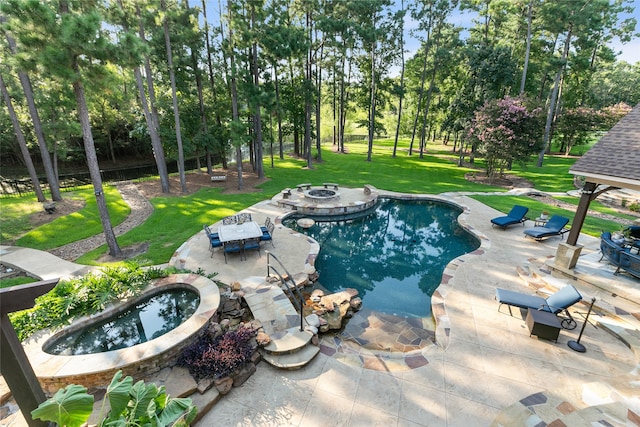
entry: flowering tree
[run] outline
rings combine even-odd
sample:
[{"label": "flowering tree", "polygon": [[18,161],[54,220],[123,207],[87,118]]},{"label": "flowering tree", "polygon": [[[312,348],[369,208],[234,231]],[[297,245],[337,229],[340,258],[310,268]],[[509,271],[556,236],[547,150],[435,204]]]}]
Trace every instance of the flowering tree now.
[{"label": "flowering tree", "polygon": [[492,181],[496,174],[501,174],[515,162],[525,163],[531,155],[542,149],[542,138],[544,129],[541,109],[532,105],[524,96],[515,98],[506,96],[504,98],[489,101],[477,111],[468,131],[469,139],[479,154],[485,157],[487,175]]},{"label": "flowering tree", "polygon": [[569,155],[573,147],[577,145],[583,145],[588,142],[593,131],[597,129],[602,121],[601,115],[594,109],[587,107],[577,107],[564,110],[558,120],[556,126],[556,131],[561,137],[561,152],[564,148],[565,155]]},{"label": "flowering tree", "polygon": [[564,150],[565,155],[569,155],[573,146],[586,144],[590,141],[594,131],[601,130],[608,130],[630,111],[631,107],[623,102],[612,106],[605,107],[600,110],[596,110],[588,107],[578,107],[564,110],[558,120],[556,127],[556,132],[561,135],[561,151]]}]

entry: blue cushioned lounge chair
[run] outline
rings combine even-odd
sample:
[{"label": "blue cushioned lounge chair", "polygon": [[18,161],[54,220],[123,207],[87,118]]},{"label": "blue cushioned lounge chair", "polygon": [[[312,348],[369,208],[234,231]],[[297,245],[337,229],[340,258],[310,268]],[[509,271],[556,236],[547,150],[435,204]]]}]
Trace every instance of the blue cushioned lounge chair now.
[{"label": "blue cushioned lounge chair", "polygon": [[556,236],[560,235],[562,237],[564,233],[568,231],[565,227],[569,221],[569,219],[558,215],[553,215],[549,220],[544,226],[535,227],[524,230],[525,236],[531,237],[538,241],[548,237]]},{"label": "blue cushioned lounge chair", "polygon": [[503,303],[509,307],[509,311],[512,316],[511,306],[527,309],[541,310],[552,313],[557,314],[564,310],[567,317],[561,321],[562,327],[566,329],[575,329],[576,323],[569,313],[568,308],[581,300],[582,296],[573,285],[567,285],[562,288],[552,295],[545,299],[539,296],[526,294],[507,290],[496,287],[496,298],[499,303],[498,312]]},{"label": "blue cushioned lounge chair", "polygon": [[525,215],[526,215],[529,209],[526,207],[518,205],[514,205],[510,212],[506,216],[502,216],[491,219],[491,224],[501,228],[505,230],[508,226],[520,223],[524,224],[527,219]]}]

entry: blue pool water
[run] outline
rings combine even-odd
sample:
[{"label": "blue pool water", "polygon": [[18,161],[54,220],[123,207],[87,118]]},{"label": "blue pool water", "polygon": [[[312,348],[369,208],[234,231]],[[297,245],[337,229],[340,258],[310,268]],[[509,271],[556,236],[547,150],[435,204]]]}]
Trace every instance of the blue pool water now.
[{"label": "blue pool water", "polygon": [[191,290],[182,288],[169,290],[151,296],[108,318],[90,325],[73,333],[58,338],[44,349],[48,354],[71,355],[92,354],[125,348],[154,339],[176,328],[190,317],[197,310],[200,300],[199,295]]},{"label": "blue pool water", "polygon": [[364,308],[404,317],[428,317],[431,312],[430,297],[439,285],[446,265],[454,258],[477,249],[481,243],[458,224],[457,218],[461,212],[459,208],[443,203],[431,201],[408,201],[384,198],[373,211],[356,219],[340,220],[315,217],[316,224],[307,230],[296,225],[296,217],[284,220],[284,225],[314,238],[320,245],[320,252],[314,265],[319,273],[319,283],[331,292],[352,288],[358,289]]}]

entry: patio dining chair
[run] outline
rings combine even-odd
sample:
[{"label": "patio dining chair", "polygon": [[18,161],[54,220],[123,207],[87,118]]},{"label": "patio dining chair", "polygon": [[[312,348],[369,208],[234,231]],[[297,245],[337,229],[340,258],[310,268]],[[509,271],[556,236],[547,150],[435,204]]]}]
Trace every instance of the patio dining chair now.
[{"label": "patio dining chair", "polygon": [[225,265],[227,262],[227,254],[230,253],[240,253],[242,260],[242,256],[243,246],[242,241],[236,240],[232,241],[222,243],[224,258],[225,256]]},{"label": "patio dining chair", "polygon": [[236,224],[237,222],[237,218],[234,214],[234,216],[228,216],[222,219],[222,223],[223,225],[227,225]]},{"label": "patio dining chair", "polygon": [[265,220],[264,225],[260,227],[263,233],[267,232],[268,231],[268,227],[271,222],[271,221],[270,217],[266,217]]},{"label": "patio dining chair", "polygon": [[223,246],[221,240],[220,242],[219,236],[217,232],[212,232],[209,226],[205,225],[204,226],[205,234],[207,235],[209,242],[209,249],[213,257],[213,254],[214,248]]},{"label": "patio dining chair", "polygon": [[236,219],[238,224],[242,224],[246,222],[250,222],[252,221],[252,217],[250,213],[244,212],[243,212],[235,215]]},{"label": "patio dining chair", "polygon": [[275,228],[275,226],[273,222],[269,222],[264,229],[261,228],[263,233],[261,237],[260,238],[261,241],[271,241],[272,247],[276,248],[273,242],[273,232]]},{"label": "patio dining chair", "polygon": [[246,251],[249,250],[257,250],[260,258],[261,254],[260,253],[260,238],[252,238],[248,239],[243,240],[243,253],[246,260]]}]

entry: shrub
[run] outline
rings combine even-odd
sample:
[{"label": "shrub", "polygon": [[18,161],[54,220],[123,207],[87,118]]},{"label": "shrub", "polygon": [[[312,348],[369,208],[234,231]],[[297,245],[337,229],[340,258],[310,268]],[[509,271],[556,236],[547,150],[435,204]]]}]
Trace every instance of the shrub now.
[{"label": "shrub", "polygon": [[217,336],[207,333],[201,335],[198,340],[184,350],[178,362],[179,365],[186,366],[193,377],[197,379],[206,378],[221,378],[229,375],[246,364],[250,359],[256,347],[253,340],[256,332],[250,325],[242,325],[238,329],[229,331]]},{"label": "shrub", "polygon": [[640,212],[640,202],[634,202],[628,205],[628,209],[634,212]]}]

